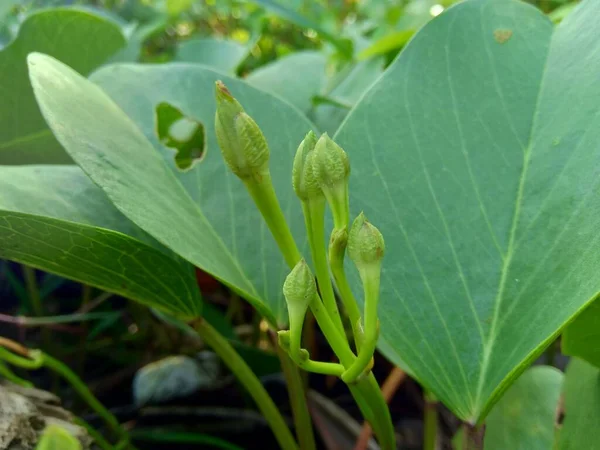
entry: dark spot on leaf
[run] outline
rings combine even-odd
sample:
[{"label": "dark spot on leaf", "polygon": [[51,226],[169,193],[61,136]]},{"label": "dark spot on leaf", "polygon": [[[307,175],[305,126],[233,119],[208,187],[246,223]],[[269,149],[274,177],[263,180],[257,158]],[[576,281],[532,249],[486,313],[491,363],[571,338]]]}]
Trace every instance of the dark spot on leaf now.
[{"label": "dark spot on leaf", "polygon": [[205,154],[207,146],[205,129],[204,125],[200,122],[184,115],[179,109],[168,103],[164,102],[157,105],[155,112],[155,128],[157,136],[163,145],[176,151],[174,158],[176,166],[183,171],[191,169]]},{"label": "dark spot on leaf", "polygon": [[509,29],[496,29],[494,32],[494,37],[497,42],[501,44],[503,44],[509,40],[512,36],[513,35],[513,31]]}]

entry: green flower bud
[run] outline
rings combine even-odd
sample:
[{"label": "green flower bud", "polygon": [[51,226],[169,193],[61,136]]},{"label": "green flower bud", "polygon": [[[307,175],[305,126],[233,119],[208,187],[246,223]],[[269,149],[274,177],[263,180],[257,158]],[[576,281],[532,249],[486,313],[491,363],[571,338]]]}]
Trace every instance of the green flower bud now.
[{"label": "green flower bud", "polygon": [[323,195],[320,187],[314,175],[313,166],[314,150],[317,140],[315,134],[310,130],[299,146],[294,159],[292,174],[292,182],[295,193],[303,202],[310,198],[319,197]]},{"label": "green flower bud", "polygon": [[253,178],[261,179],[263,174],[268,172],[269,150],[265,137],[254,120],[246,114],[243,108],[221,81],[216,81],[216,97],[217,107],[215,117],[215,129],[218,143],[226,163],[232,172],[242,179]]},{"label": "green flower bud", "polygon": [[335,225],[335,228],[346,228],[349,221],[349,204],[348,183],[350,172],[350,165],[348,157],[344,150],[338,145],[325,133],[319,139],[315,147],[313,165],[314,176],[322,190],[332,211]]},{"label": "green flower bud", "polygon": [[307,263],[303,259],[298,262],[294,268],[286,278],[283,287],[283,292],[288,306],[288,310],[291,321],[292,315],[302,314],[303,318],[310,303],[317,294],[317,289],[314,277]]},{"label": "green flower bud", "polygon": [[314,149],[315,157],[313,168],[315,175],[320,186],[324,189],[335,189],[338,185],[347,183],[350,173],[350,165],[348,157],[345,151],[330,138],[327,133],[324,133],[317,142]]},{"label": "green flower bud", "polygon": [[354,221],[350,230],[348,241],[348,254],[359,270],[374,265],[379,267],[384,254],[385,248],[383,236],[376,227],[371,224],[366,218],[362,212]]},{"label": "green flower bud", "polygon": [[290,327],[288,336],[282,336],[283,339],[288,341],[288,351],[292,359],[297,361],[308,359],[308,353],[303,352],[301,348],[302,329],[305,316],[311,302],[317,294],[316,282],[312,273],[305,261],[302,258],[286,278],[283,287],[283,291],[288,308],[289,323]]}]

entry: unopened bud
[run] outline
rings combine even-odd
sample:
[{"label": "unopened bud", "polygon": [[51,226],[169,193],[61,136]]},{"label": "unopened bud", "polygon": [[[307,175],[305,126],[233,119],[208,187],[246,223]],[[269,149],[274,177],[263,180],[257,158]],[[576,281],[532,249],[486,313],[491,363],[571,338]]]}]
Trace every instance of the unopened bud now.
[{"label": "unopened bud", "polygon": [[348,157],[344,150],[338,145],[325,133],[319,138],[314,151],[313,168],[314,176],[322,190],[333,213],[334,223],[336,228],[346,228],[349,221],[349,204],[348,183],[350,172],[350,166]]},{"label": "unopened bud", "polygon": [[322,191],[315,177],[313,169],[314,149],[317,142],[316,135],[310,130],[299,146],[294,159],[292,174],[292,185],[297,196],[304,201],[317,196],[323,196]]},{"label": "unopened bud", "polygon": [[301,314],[303,318],[310,303],[317,293],[316,283],[313,274],[304,259],[303,259],[298,262],[294,268],[286,278],[283,287],[283,291],[288,307],[291,321],[292,316]]},{"label": "unopened bud", "polygon": [[362,212],[354,221],[350,230],[348,241],[348,254],[359,270],[362,268],[375,264],[379,265],[384,255],[385,247],[383,237],[379,230],[368,221]]},{"label": "unopened bud", "polygon": [[318,182],[323,189],[333,189],[338,185],[347,183],[350,172],[350,165],[348,157],[345,151],[329,137],[327,133],[324,133],[317,142],[314,149],[315,157],[313,168]]},{"label": "unopened bud", "polygon": [[215,117],[215,129],[218,143],[226,163],[232,172],[242,179],[255,177],[260,179],[263,174],[268,171],[269,153],[268,145],[262,132],[254,120],[246,114],[243,108],[221,81],[216,81],[216,97],[217,107]]}]

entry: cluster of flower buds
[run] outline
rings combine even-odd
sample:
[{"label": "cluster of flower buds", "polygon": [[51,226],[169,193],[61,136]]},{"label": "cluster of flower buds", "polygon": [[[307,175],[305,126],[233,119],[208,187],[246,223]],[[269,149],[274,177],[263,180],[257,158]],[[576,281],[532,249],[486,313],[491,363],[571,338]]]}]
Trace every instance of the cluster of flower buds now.
[{"label": "cluster of flower buds", "polygon": [[[325,133],[318,138],[313,131],[309,131],[299,146],[293,163],[292,178],[293,189],[304,205],[323,205],[317,214],[321,215],[317,221],[306,220],[315,266],[320,255],[315,255],[315,248],[325,244],[317,242],[324,230],[314,231],[315,223],[323,227],[325,201],[330,206],[334,220],[334,229],[330,238],[329,257],[331,269],[337,284],[342,284],[340,294],[352,318],[356,344],[360,343],[358,355],[350,367],[346,367],[342,377],[347,382],[353,382],[370,369],[378,335],[377,310],[381,264],[385,248],[383,238],[379,230],[367,221],[362,213],[355,219],[349,231],[349,189],[350,164],[346,152]],[[226,163],[233,173],[245,182],[254,200],[259,204],[262,193],[254,185],[265,177],[269,185],[259,189],[271,189],[269,171],[269,150],[265,137],[254,120],[246,114],[242,107],[221,82],[216,83],[217,108],[215,122],[217,139]],[[306,313],[315,300],[320,301],[314,275],[303,258],[297,263],[284,282],[283,291],[287,303],[289,319],[289,330],[279,331],[279,343],[289,353],[291,358],[303,367],[310,367],[307,351],[301,348],[302,327]],[[343,272],[343,263],[346,247],[350,258],[357,267],[363,286],[365,304],[363,321]],[[332,289],[328,268],[323,280],[323,271],[317,267],[320,294]],[[314,362],[325,372],[329,366],[337,374],[341,374],[334,365]],[[278,230],[269,225],[281,248],[285,239],[277,239]],[[330,304],[325,306],[331,316]],[[335,327],[335,320],[327,322]],[[268,214],[259,206],[264,216]],[[270,203],[278,208],[278,203]]]}]

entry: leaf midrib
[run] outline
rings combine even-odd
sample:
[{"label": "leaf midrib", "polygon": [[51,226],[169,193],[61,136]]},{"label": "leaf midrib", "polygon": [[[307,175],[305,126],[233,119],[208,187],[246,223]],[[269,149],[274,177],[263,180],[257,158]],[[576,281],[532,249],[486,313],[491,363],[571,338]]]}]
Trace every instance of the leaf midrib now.
[{"label": "leaf midrib", "polygon": [[[497,337],[497,327],[500,309],[504,299],[504,293],[511,263],[514,256],[516,235],[520,216],[525,184],[533,146],[534,131],[536,130],[543,89],[547,75],[550,51],[556,28],[554,28],[550,36],[550,40],[546,53],[539,88],[536,97],[536,104],[533,113],[533,117],[523,157],[523,166],[521,171],[509,237],[506,254],[503,262],[497,294],[494,301],[494,308],[487,340],[483,342],[484,348],[478,386],[470,420],[473,424],[477,421],[482,410],[486,409],[485,405],[480,406],[481,397],[489,372],[492,351]],[[512,371],[498,384],[498,389],[504,384],[507,378],[511,376]],[[493,400],[493,395],[486,403]]]}]

